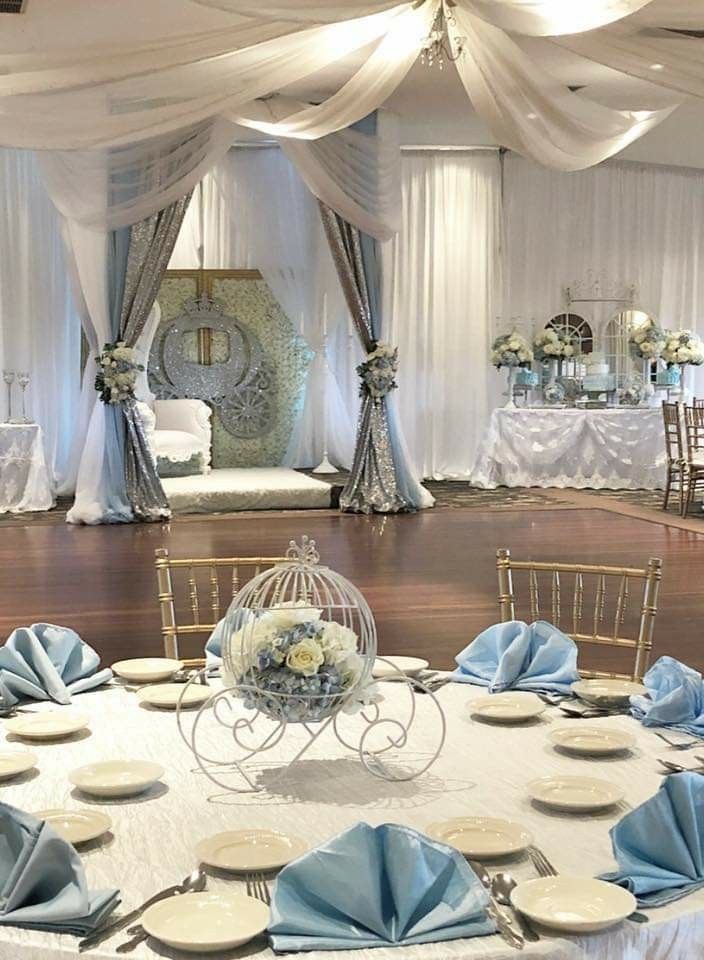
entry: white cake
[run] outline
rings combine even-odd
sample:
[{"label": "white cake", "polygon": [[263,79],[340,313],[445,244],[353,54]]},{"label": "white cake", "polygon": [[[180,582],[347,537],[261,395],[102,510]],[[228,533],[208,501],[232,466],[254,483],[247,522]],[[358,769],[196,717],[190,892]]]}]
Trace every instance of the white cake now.
[{"label": "white cake", "polygon": [[586,364],[586,374],[583,379],[582,384],[583,389],[589,392],[607,392],[615,389],[615,379],[614,375],[610,373],[609,365],[600,354],[592,354]]}]

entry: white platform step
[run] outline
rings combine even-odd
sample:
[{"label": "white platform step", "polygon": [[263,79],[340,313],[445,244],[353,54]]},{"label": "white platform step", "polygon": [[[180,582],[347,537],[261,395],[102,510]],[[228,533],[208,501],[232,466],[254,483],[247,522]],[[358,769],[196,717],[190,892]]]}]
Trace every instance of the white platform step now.
[{"label": "white platform step", "polygon": [[212,470],[209,474],[187,477],[165,478],[162,482],[173,513],[207,513],[259,510],[302,509],[327,508],[331,506],[331,484],[287,468],[230,468]]}]

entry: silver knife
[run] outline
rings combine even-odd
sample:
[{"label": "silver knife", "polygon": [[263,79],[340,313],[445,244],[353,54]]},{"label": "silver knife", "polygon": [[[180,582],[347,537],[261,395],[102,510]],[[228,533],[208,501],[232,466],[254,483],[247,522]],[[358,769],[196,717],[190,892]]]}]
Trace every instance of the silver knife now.
[{"label": "silver knife", "polygon": [[179,883],[168,887],[149,898],[138,907],[108,924],[101,927],[81,940],[78,945],[79,953],[98,945],[139,918],[146,909],[154,903],[172,896],[180,892],[183,888],[183,884]]}]

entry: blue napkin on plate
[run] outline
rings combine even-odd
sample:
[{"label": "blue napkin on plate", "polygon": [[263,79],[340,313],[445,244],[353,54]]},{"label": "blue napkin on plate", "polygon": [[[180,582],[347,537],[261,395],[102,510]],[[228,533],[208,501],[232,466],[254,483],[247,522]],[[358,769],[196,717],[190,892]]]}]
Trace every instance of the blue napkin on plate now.
[{"label": "blue napkin on plate", "polygon": [[492,694],[511,689],[541,692],[555,692],[568,694],[573,683],[580,679],[577,670],[577,647],[573,640],[552,625],[544,621],[538,621],[529,625],[521,621],[511,621],[493,625],[485,630],[455,658],[458,667],[452,675],[452,680],[486,686]]},{"label": "blue napkin on plate", "polygon": [[487,915],[488,895],[460,853],[407,827],[389,823],[374,828],[365,823],[359,823],[285,867],[278,877],[272,901],[269,931],[273,948],[278,952],[369,948],[433,942],[493,934],[497,928]]},{"label": "blue napkin on plate", "polygon": [[658,659],[648,671],[643,680],[649,696],[634,696],[630,698],[632,715],[638,719],[646,726],[666,726],[704,738],[704,685],[701,674],[672,657],[664,656]]},{"label": "blue napkin on plate", "polygon": [[89,891],[82,863],[73,846],[61,838],[48,824],[8,804],[0,803],[0,924],[84,936],[93,931],[119,903],[118,890]]},{"label": "blue napkin on plate", "polygon": [[0,649],[0,695],[6,707],[24,698],[43,700],[51,699],[60,704],[71,703],[71,695],[91,689],[109,681],[113,675],[109,667],[99,671],[100,658],[96,651],[81,640],[78,634],[70,628],[43,623],[17,628]]},{"label": "blue napkin on plate", "polygon": [[602,879],[611,881],[627,888],[635,895],[640,906],[660,906],[676,900],[704,886],[704,776],[690,772],[666,776],[657,793],[640,806],[623,817],[610,831],[614,856],[619,867],[616,872],[603,875]]}]

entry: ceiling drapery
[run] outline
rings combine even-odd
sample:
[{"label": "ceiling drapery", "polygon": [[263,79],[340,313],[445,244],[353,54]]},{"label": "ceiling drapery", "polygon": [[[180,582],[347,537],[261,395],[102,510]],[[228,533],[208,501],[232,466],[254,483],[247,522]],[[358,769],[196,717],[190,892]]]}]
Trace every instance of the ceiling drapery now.
[{"label": "ceiling drapery", "polygon": [[[0,36],[0,145],[49,151],[43,165],[52,191],[62,209],[88,226],[115,226],[145,217],[184,192],[223,154],[232,135],[231,123],[241,123],[285,140],[308,182],[338,198],[355,224],[382,237],[393,229],[388,218],[381,226],[372,206],[380,203],[382,178],[361,197],[349,197],[356,183],[320,166],[336,147],[300,143],[335,135],[384,103],[413,65],[441,9],[456,53],[461,40],[464,51],[456,63],[466,93],[499,142],[544,165],[569,170],[590,166],[613,154],[657,124],[686,96],[704,96],[704,41],[670,32],[704,26],[701,0],[408,0],[400,3],[387,0],[274,0],[266,5],[247,0],[197,0],[199,17],[184,13],[178,31],[164,34],[164,20],[154,15],[151,30],[133,31],[114,42],[99,16],[78,50],[52,43],[52,31],[40,29],[43,15],[57,17],[55,5],[38,0],[29,6],[22,30],[38,37],[19,53]],[[602,105],[555,79],[541,61],[541,51],[552,49],[564,57],[572,53],[655,84],[669,92],[657,109],[622,110]],[[321,71],[332,66],[348,78],[319,103],[293,101],[275,96],[295,84],[314,84]],[[377,149],[371,168],[375,177],[384,166]],[[182,13],[194,4],[173,0]],[[350,68],[348,58],[355,55],[363,66]]]}]

